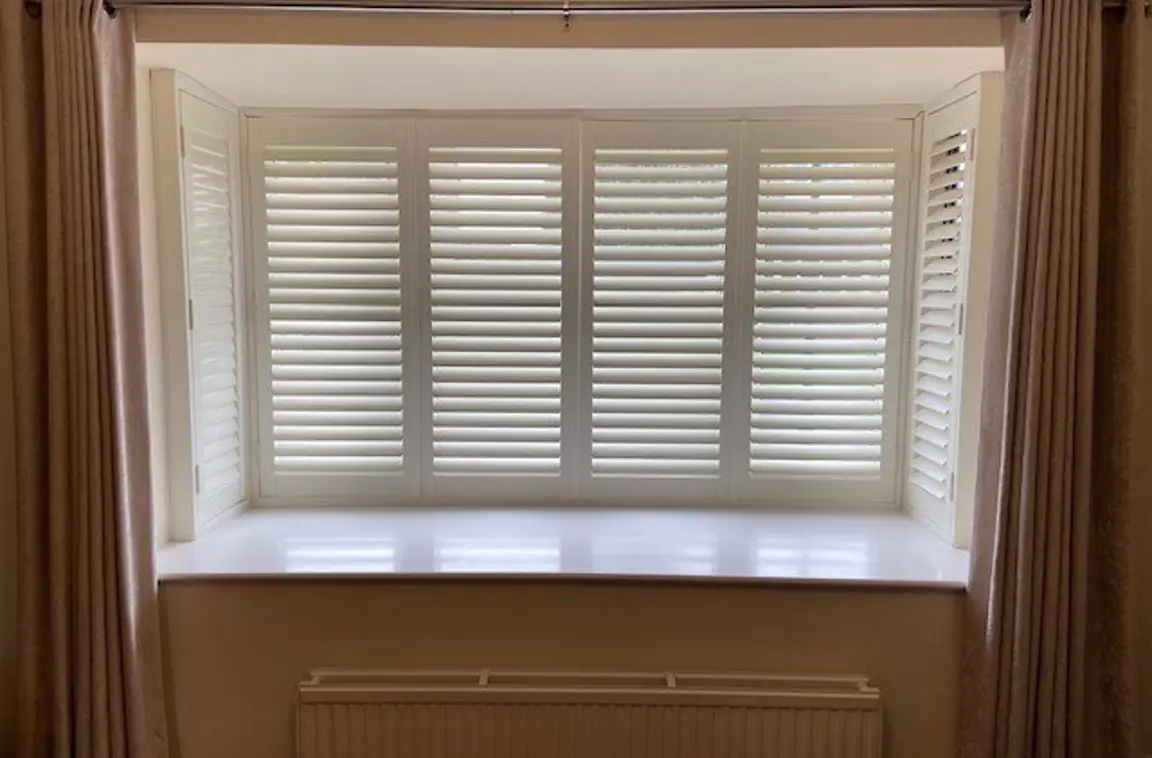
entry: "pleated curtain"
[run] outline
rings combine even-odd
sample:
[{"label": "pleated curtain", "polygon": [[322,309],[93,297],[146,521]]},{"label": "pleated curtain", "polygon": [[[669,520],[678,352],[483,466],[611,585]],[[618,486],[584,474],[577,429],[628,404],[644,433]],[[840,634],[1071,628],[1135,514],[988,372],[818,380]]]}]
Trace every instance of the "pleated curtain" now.
[{"label": "pleated curtain", "polygon": [[15,424],[14,507],[15,577],[16,741],[18,758],[163,758],[167,755],[158,618],[152,560],[135,138],[133,32],[129,15],[108,16],[99,0],[44,0],[40,19],[30,17],[19,1],[0,2],[0,239],[6,271],[12,377],[10,412]]},{"label": "pleated curtain", "polygon": [[1150,271],[1140,226],[1139,63],[1144,10],[1135,2],[1125,11],[1103,10],[1100,0],[1035,0],[1029,19],[1008,18],[1005,27],[1007,62],[1004,141],[1000,167],[1000,198],[982,424],[980,471],[964,657],[962,748],[963,758],[1128,758],[1136,755],[1134,578],[1136,509],[1150,504],[1149,393]]}]

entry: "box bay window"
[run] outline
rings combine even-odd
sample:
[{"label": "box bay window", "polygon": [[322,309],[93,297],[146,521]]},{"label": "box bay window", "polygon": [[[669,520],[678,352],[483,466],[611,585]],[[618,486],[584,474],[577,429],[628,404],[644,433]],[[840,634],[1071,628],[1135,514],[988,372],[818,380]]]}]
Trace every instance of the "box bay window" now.
[{"label": "box bay window", "polygon": [[264,505],[733,505],[807,507],[904,506],[949,535],[956,530],[957,472],[970,470],[973,361],[980,359],[980,341],[964,332],[964,307],[987,288],[971,246],[987,242],[975,195],[979,87],[917,116],[700,113],[334,114],[238,113],[217,100],[176,110],[183,157],[179,165],[188,301],[190,382],[186,391],[197,441],[195,472],[229,503],[193,507],[211,516],[246,498]]}]

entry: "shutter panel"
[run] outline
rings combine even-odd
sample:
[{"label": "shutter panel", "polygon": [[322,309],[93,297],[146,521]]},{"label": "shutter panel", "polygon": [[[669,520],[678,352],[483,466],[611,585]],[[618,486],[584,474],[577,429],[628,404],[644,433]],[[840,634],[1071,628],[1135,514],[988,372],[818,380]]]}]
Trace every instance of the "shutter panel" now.
[{"label": "shutter panel", "polygon": [[970,161],[972,131],[964,129],[931,141],[926,162],[922,238],[918,264],[917,315],[914,334],[909,479],[915,500],[950,505],[954,498],[955,442],[958,413],[959,337],[961,327],[962,277],[967,244],[964,234],[966,175]]},{"label": "shutter panel", "polygon": [[244,469],[242,397],[241,389],[237,265],[238,260],[233,228],[236,146],[235,115],[186,93],[181,93],[182,160],[187,288],[189,298],[193,460],[194,464],[195,526],[200,526],[244,499]]},{"label": "shutter panel", "polygon": [[395,485],[382,492],[374,482],[405,474],[405,450],[401,268],[400,139],[378,124],[358,124],[364,134],[331,126],[314,131],[288,123],[279,135],[251,140],[261,179],[257,202],[263,206],[263,295],[267,321],[264,466],[276,495],[374,493],[377,497],[400,496],[405,490]]},{"label": "shutter panel", "polygon": [[750,473],[754,477],[798,477],[879,479],[884,456],[885,396],[897,153],[891,149],[857,150],[764,149],[759,153],[751,397]]},{"label": "shutter panel", "polygon": [[675,125],[636,125],[635,132],[620,124],[591,149],[591,307],[591,477],[602,481],[615,477],[710,480],[713,497],[721,471],[720,458],[725,267],[728,239],[731,148],[724,128],[706,127],[679,144]]},{"label": "shutter panel", "polygon": [[429,328],[427,374],[431,405],[426,480],[435,493],[459,499],[539,494],[542,490],[558,493],[564,472],[563,430],[565,394],[565,262],[572,253],[567,218],[565,167],[570,126],[561,121],[478,121],[421,123],[422,160],[428,181],[426,234],[428,277],[427,308]]}]

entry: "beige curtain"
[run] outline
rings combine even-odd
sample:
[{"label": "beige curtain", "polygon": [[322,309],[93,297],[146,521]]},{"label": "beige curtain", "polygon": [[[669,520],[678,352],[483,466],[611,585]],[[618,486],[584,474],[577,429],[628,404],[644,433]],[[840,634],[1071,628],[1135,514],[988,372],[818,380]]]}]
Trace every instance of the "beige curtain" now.
[{"label": "beige curtain", "polygon": [[1135,209],[1139,193],[1137,62],[1143,8],[1134,2],[1126,12],[1102,11],[1100,0],[1036,0],[1031,18],[1006,22],[1008,65],[996,275],[992,301],[977,522],[965,657],[963,756],[970,758],[1080,757],[1125,758],[1136,755],[1133,668],[1133,549],[1129,535],[1138,496],[1152,460],[1141,460],[1133,439],[1148,405],[1135,391],[1145,371],[1133,354],[1137,339],[1152,326],[1152,318],[1140,319],[1137,295],[1142,275]]},{"label": "beige curtain", "polygon": [[8,276],[16,428],[17,754],[22,757],[162,758],[167,754],[156,601],[150,542],[149,483],[135,159],[133,32],[128,17],[109,18],[98,0],[45,0],[41,19],[30,19],[19,1],[0,4],[0,201],[3,213],[3,258]]}]

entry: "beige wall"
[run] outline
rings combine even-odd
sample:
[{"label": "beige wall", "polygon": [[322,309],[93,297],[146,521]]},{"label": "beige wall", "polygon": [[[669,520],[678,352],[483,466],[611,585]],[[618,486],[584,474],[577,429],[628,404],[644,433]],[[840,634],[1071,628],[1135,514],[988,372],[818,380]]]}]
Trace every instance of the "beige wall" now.
[{"label": "beige wall", "polygon": [[868,674],[885,692],[887,758],[943,758],[955,754],[962,595],[952,592],[696,586],[525,581],[520,583],[438,582],[277,581],[164,584],[162,592],[171,703],[180,758],[289,758],[292,749],[294,688],[309,668],[322,666],[429,667],[496,667],[541,669],[706,670]]}]

